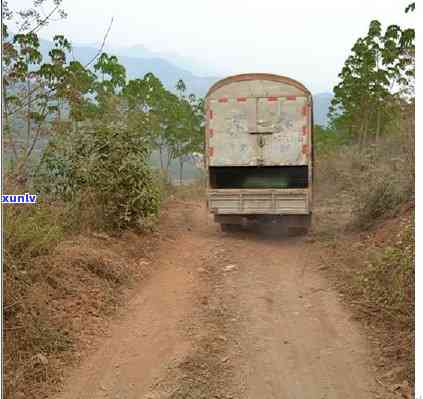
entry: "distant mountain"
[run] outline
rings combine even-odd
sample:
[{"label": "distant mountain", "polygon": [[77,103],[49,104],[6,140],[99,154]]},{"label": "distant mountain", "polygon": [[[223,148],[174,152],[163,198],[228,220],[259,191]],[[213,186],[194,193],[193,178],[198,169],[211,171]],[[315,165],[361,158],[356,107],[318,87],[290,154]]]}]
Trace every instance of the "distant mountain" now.
[{"label": "distant mountain", "polygon": [[314,114],[313,112],[314,119],[314,123],[322,126],[326,126],[328,121],[328,117],[327,116],[329,109],[330,104],[334,94],[327,92],[323,92],[325,93],[320,93],[313,95],[313,106]]},{"label": "distant mountain", "polygon": [[[138,45],[130,47],[124,48],[107,49],[110,53],[118,56],[121,63],[125,66],[128,79],[141,78],[147,73],[151,72],[158,77],[169,90],[174,90],[176,82],[180,79],[184,80],[188,93],[194,93],[200,96],[204,96],[212,84],[221,78],[217,77],[201,77],[191,72],[192,69],[188,69],[189,65],[193,66],[193,61],[187,58],[177,55],[157,53],[141,45]],[[332,93],[326,92],[313,95],[314,103],[314,123],[324,126],[327,124],[327,115],[330,103],[333,97]],[[74,57],[84,64],[89,62],[99,52],[94,43],[93,45],[75,45],[72,52]],[[52,42],[45,40],[41,40],[40,43],[43,56],[47,57],[49,51],[52,47]],[[188,68],[183,68],[179,65],[185,64]],[[157,56],[161,54],[168,59]],[[170,61],[174,56],[175,62]],[[197,70],[202,69],[198,65]]]},{"label": "distant mountain", "polygon": [[158,53],[150,50],[143,45],[139,44],[140,45],[136,45],[129,47],[107,47],[106,51],[119,56],[125,56],[133,58],[160,58]]},{"label": "distant mountain", "polygon": [[[177,81],[181,79],[186,83],[188,93],[193,93],[200,96],[204,96],[211,85],[220,78],[216,77],[203,77],[197,76],[188,70],[179,67],[164,59],[153,56],[156,54],[141,46],[137,46],[129,53],[144,54],[144,57],[133,57],[124,55],[120,55],[112,52],[110,53],[118,55],[119,61],[125,67],[128,79],[142,78],[146,73],[153,72],[169,90],[174,90]],[[72,55],[83,64],[85,64],[92,60],[98,52],[98,48],[87,46],[76,46],[72,48]],[[42,54],[47,58],[49,50],[52,48],[52,42],[41,39],[40,44]]]},{"label": "distant mountain", "polygon": [[206,63],[202,63],[192,57],[180,55],[176,52],[156,52],[151,50],[140,44],[129,47],[111,47],[106,50],[113,54],[135,58],[160,58],[174,65],[179,68],[190,71],[195,75],[201,77],[218,75],[216,69]]}]

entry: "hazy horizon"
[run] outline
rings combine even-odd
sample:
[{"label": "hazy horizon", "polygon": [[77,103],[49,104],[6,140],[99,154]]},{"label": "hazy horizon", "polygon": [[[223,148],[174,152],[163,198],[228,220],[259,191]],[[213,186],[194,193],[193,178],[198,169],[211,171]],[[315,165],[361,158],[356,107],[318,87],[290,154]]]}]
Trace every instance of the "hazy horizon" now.
[{"label": "hazy horizon", "polygon": [[[330,91],[336,83],[338,74],[352,46],[359,36],[365,35],[372,19],[379,19],[385,27],[390,24],[405,26],[415,26],[415,15],[403,13],[409,0],[375,0],[369,3],[363,0],[338,2],[323,0],[318,3],[302,0],[287,4],[265,0],[258,2],[247,0],[240,3],[219,0],[198,2],[193,0],[186,0],[183,6],[176,2],[161,0],[145,4],[122,0],[118,2],[64,0],[62,5],[68,16],[65,20],[53,21],[39,32],[40,37],[50,40],[55,33],[62,33],[71,40],[74,45],[91,45],[101,42],[112,17],[114,22],[107,40],[107,48],[120,49],[141,45],[152,52],[165,56],[168,61],[179,58],[190,67],[192,72],[200,76],[222,76],[248,72],[268,72],[290,76],[302,82],[316,93]],[[24,8],[31,4],[31,0],[15,0],[10,6],[14,10]]]}]

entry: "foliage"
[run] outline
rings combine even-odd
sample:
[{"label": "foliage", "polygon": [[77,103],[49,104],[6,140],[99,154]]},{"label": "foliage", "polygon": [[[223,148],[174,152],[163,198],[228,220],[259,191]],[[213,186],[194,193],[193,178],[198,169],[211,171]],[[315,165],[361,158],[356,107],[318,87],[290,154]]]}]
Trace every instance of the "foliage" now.
[{"label": "foliage", "polygon": [[39,173],[38,186],[42,191],[65,201],[80,201],[81,206],[96,206],[101,208],[104,222],[106,226],[120,229],[132,226],[139,226],[149,217],[157,214],[160,202],[160,194],[158,185],[148,163],[149,153],[148,140],[140,134],[136,127],[129,121],[125,121],[119,111],[120,103],[116,102],[112,120],[103,120],[80,126],[79,130],[58,138],[50,143],[44,154]]},{"label": "foliage", "polygon": [[340,81],[334,88],[334,97],[331,104],[329,116],[332,129],[342,130],[355,139],[364,147],[369,142],[369,137],[373,137],[377,140],[385,132],[388,125],[397,118],[399,109],[407,100],[402,94],[410,85],[414,77],[414,29],[402,29],[396,25],[389,25],[384,33],[379,21],[375,20],[370,23],[367,36],[357,40],[339,75]]},{"label": "foliage", "polygon": [[407,7],[406,6],[405,13],[411,12],[414,12],[415,10],[415,2],[410,3]]},{"label": "foliage", "polygon": [[344,132],[331,130],[330,128],[326,128],[319,125],[315,125],[314,128],[313,142],[314,148],[316,152],[320,156],[327,152],[330,152],[343,145],[349,143],[349,138]]},{"label": "foliage", "polygon": [[10,9],[8,0],[2,0],[2,19],[13,22],[15,28],[17,32],[30,31],[35,32],[47,25],[53,16],[62,19],[66,18],[67,14],[61,6],[63,0],[33,0],[31,7],[24,9]]},{"label": "foliage", "polygon": [[18,257],[26,261],[33,257],[48,254],[63,237],[64,233],[63,225],[64,220],[62,210],[57,207],[49,206],[45,203],[37,203],[39,204],[19,207],[8,206],[4,208],[5,216],[4,220],[5,242],[5,247],[6,257]]},{"label": "foliage", "polygon": [[[151,151],[160,149],[162,175],[166,175],[171,161],[179,158],[182,180],[182,165],[195,153],[201,152],[203,147],[203,126],[202,100],[193,95],[185,96],[186,87],[182,80],[177,83],[178,96],[168,91],[156,76],[149,72],[143,78],[127,81],[125,68],[120,64],[118,58],[101,51],[85,66],[77,60],[68,61],[72,44],[62,35],[56,35],[53,40],[54,44],[47,59],[43,59],[36,28],[29,30],[31,17],[39,20],[38,5],[49,0],[36,0],[33,7],[25,11],[15,12],[6,7],[4,11],[5,21],[21,26],[19,33],[9,34],[7,24],[2,25],[5,40],[3,44],[5,146],[9,159],[8,186],[35,180],[41,195],[82,206],[86,205],[86,196],[92,199],[92,205],[107,225],[122,228],[136,225],[157,213],[159,204],[159,185],[149,164]],[[39,165],[36,155],[47,144],[47,148]],[[53,12],[59,12],[61,0],[54,0]]]},{"label": "foliage", "polygon": [[[366,290],[374,302],[378,302],[392,310],[406,316],[411,310],[409,306],[413,301],[413,295],[410,286],[414,276],[414,227],[412,222],[407,222],[402,228],[392,246],[385,248],[380,258],[370,261],[364,278],[368,284],[366,284]],[[375,285],[369,282],[376,280],[380,281]],[[385,287],[390,287],[389,291]]]},{"label": "foliage", "polygon": [[406,379],[412,384],[414,380],[413,356],[414,350],[414,316],[415,246],[414,224],[410,216],[397,219],[397,234],[382,250],[372,254],[362,268],[355,273],[354,280],[357,296],[368,305],[368,309],[378,314],[378,316],[374,315],[384,326],[386,337],[389,342],[385,347],[397,347],[396,351],[392,354],[392,349],[383,348],[387,357],[393,355],[396,362],[404,364],[404,369],[397,378]]},{"label": "foliage", "polygon": [[185,93],[186,87],[181,79],[176,86],[179,97],[177,105],[174,109],[177,123],[170,127],[170,138],[168,149],[171,159],[179,158],[180,174],[180,183],[182,183],[182,179],[183,163],[189,160],[190,154],[202,152],[204,140],[203,128],[204,124],[203,107],[203,99],[197,99],[195,95],[191,94],[186,98]]}]

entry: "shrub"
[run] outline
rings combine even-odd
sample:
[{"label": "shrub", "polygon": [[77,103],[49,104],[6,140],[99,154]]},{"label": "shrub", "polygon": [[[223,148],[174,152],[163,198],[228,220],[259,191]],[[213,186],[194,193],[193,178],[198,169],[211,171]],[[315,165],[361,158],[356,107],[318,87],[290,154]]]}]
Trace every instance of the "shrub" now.
[{"label": "shrub", "polygon": [[64,233],[64,226],[66,218],[62,208],[42,202],[35,205],[10,205],[4,207],[4,218],[5,246],[6,258],[9,256],[24,259],[46,254],[52,250],[62,238]]},{"label": "shrub", "polygon": [[403,203],[414,200],[414,176],[413,147],[408,135],[397,134],[385,137],[377,144],[372,144],[364,149],[360,149],[358,144],[344,144],[328,149],[317,151],[316,156],[316,185],[318,197],[323,201],[332,203],[337,198],[344,204],[351,203],[350,211],[352,218],[352,225],[359,228],[368,228],[378,219],[385,216],[393,216]]},{"label": "shrub", "polygon": [[60,136],[50,143],[44,154],[37,180],[37,187],[49,196],[78,204],[79,208],[90,207],[95,209],[95,215],[101,218],[105,227],[121,229],[127,227],[139,226],[143,224],[143,219],[150,218],[158,213],[161,198],[159,181],[152,171],[148,161],[150,152],[148,141],[136,128],[130,126],[117,118],[118,122],[92,122],[73,132]]},{"label": "shrub", "polygon": [[414,227],[411,219],[402,220],[398,217],[399,225],[399,232],[395,240],[385,247],[381,252],[375,253],[366,263],[361,270],[356,270],[355,279],[353,283],[354,289],[359,299],[372,316],[372,323],[377,322],[384,330],[382,352],[391,359],[400,365],[404,365],[404,370],[399,371],[398,377],[400,381],[406,379],[411,383],[414,379],[413,355],[414,351],[414,291],[415,269],[414,246]]},{"label": "shrub", "polygon": [[407,200],[407,196],[408,188],[404,187],[404,183],[399,179],[394,179],[392,175],[377,175],[369,178],[366,183],[359,187],[355,194],[355,200],[353,212],[354,218],[354,223],[357,227],[366,228],[371,226],[375,220],[385,215],[393,216],[399,208],[399,206]]},{"label": "shrub", "polygon": [[395,242],[390,246],[386,247],[380,257],[368,263],[367,269],[363,275],[363,280],[366,292],[373,302],[377,302],[391,311],[398,312],[398,316],[409,316],[413,311],[414,261],[414,227],[412,223],[406,223],[401,229]]},{"label": "shrub", "polygon": [[206,184],[205,177],[201,177],[188,184],[184,184],[173,187],[173,195],[177,198],[184,201],[203,199],[205,198],[206,190]]},{"label": "shrub", "polygon": [[314,125],[314,145],[315,151],[321,154],[329,153],[332,151],[337,149],[344,144],[348,144],[351,140],[345,132],[341,132],[335,131],[329,128],[318,125]]},{"label": "shrub", "polygon": [[385,216],[394,216],[402,204],[408,201],[412,201],[414,196],[414,162],[411,154],[411,150],[403,135],[387,137],[377,145],[371,146],[365,151],[356,154],[352,170],[353,180],[352,189],[355,203],[353,213],[355,225],[362,228],[370,227],[378,218]]}]

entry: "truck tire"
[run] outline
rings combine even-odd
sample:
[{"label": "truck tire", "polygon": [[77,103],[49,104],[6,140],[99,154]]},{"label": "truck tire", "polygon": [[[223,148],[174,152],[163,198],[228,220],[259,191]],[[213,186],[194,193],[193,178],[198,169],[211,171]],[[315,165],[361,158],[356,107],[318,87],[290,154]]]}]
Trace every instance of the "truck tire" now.
[{"label": "truck tire", "polygon": [[233,233],[238,231],[240,230],[240,226],[236,224],[230,224],[222,223],[221,225],[220,223],[221,231],[224,232]]},{"label": "truck tire", "polygon": [[288,229],[288,235],[291,236],[298,236],[307,235],[309,231],[309,229],[311,225],[311,215],[305,215],[300,219],[302,219],[300,224],[294,226],[290,226]]},{"label": "truck tire", "polygon": [[288,230],[288,236],[292,237],[301,236],[307,235],[309,229],[306,227],[289,227]]}]

